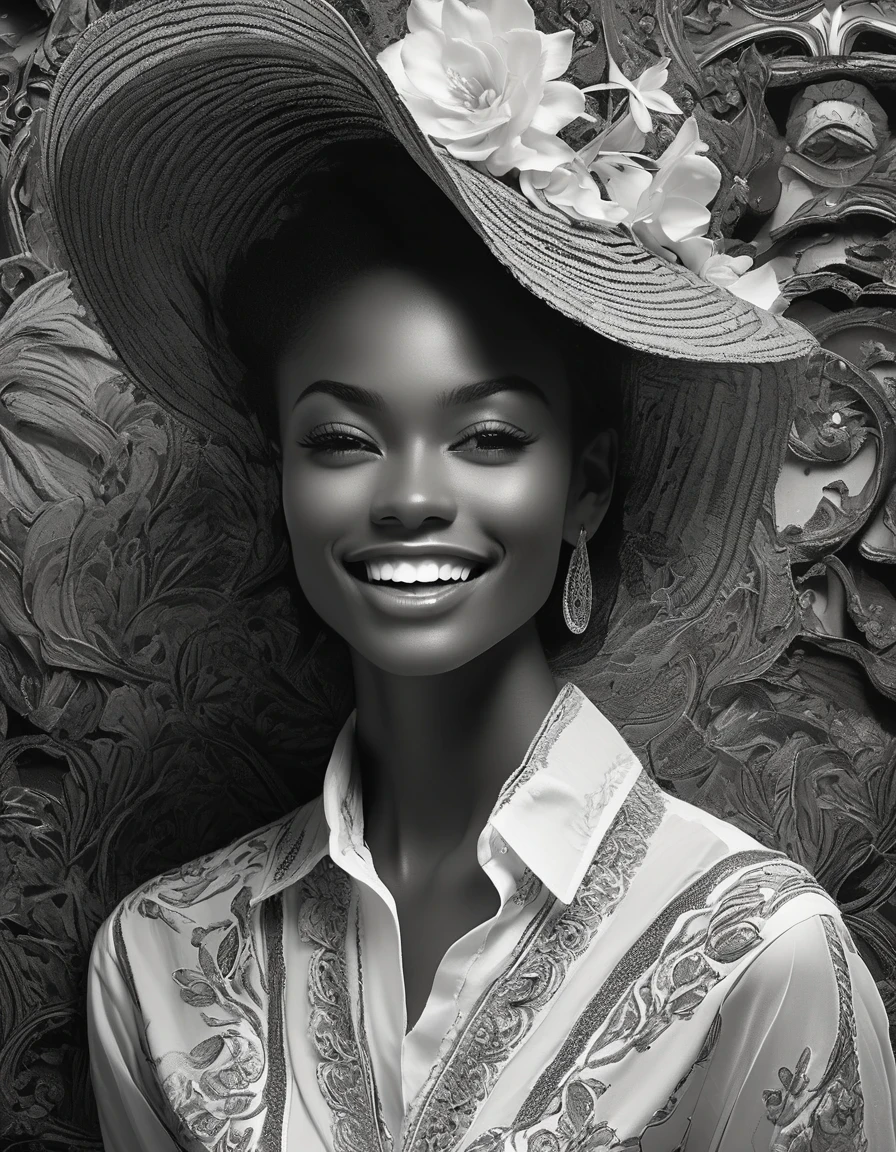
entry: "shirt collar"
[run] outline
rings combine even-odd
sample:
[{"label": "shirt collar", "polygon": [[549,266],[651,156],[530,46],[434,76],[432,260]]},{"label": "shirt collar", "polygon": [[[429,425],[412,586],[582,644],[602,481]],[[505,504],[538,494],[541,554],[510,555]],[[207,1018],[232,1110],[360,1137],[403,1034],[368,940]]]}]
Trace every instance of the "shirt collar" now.
[{"label": "shirt collar", "polygon": [[[573,683],[564,683],[521,763],[502,786],[488,822],[538,878],[563,902],[570,904],[604,836],[643,769],[641,763],[615,727]],[[364,858],[363,813],[360,780],[354,749],[355,715],[353,711],[337,738],[325,773],[322,795],[270,827],[274,837],[267,865],[255,879],[251,904],[255,904],[300,879],[326,854],[356,873],[358,860]]]}]

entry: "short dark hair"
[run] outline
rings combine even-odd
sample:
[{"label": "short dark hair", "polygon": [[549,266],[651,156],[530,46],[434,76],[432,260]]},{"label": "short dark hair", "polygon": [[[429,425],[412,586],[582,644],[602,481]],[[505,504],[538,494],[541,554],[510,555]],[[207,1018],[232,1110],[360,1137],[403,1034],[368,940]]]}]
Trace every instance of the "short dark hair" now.
[{"label": "short dark hair", "polygon": [[436,269],[447,279],[499,283],[516,299],[516,308],[530,317],[532,324],[562,355],[572,391],[573,435],[577,448],[587,442],[589,432],[603,426],[620,427],[620,347],[561,314],[529,292],[497,259],[471,225],[399,145],[390,139],[334,145],[323,154],[317,167],[305,174],[293,194],[290,214],[272,237],[255,243],[229,268],[221,309],[233,350],[247,368],[243,383],[245,398],[274,442],[279,438],[273,371],[286,339],[307,324],[328,293],[357,271],[375,262],[392,262],[426,271]]}]

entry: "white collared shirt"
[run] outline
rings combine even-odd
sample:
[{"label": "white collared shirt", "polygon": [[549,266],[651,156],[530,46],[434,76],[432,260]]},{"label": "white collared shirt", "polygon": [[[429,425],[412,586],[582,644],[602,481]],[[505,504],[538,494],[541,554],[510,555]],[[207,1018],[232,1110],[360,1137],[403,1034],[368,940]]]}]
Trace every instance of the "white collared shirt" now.
[{"label": "white collared shirt", "polygon": [[788,1149],[896,1152],[896,1067],[881,996],[835,903],[806,869],[725,822],[658,789],[614,726],[573,684],[563,686],[518,769],[507,779],[478,841],[478,861],[496,886],[501,909],[447,949],[420,1019],[408,1034],[395,900],[377,876],[365,840],[352,714],[335,744],[320,797],[228,847],[145,884],[120,903],[99,930],[91,956],[88,1007],[91,1068],[106,1152],[610,1152],[744,1152]]}]

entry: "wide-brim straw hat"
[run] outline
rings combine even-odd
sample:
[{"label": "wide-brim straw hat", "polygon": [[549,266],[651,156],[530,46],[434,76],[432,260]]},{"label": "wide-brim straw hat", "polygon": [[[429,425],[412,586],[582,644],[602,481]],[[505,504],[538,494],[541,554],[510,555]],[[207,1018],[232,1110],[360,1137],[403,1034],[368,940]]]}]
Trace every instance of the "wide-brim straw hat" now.
[{"label": "wide-brim straw hat", "polygon": [[622,345],[667,357],[713,362],[771,362],[795,359],[816,347],[805,328],[748,304],[683,267],[656,257],[619,228],[583,229],[536,209],[518,189],[457,159],[423,135],[386,75],[340,14],[323,0],[140,0],[89,25],[58,74],[47,109],[43,148],[44,174],[64,256],[82,293],[129,372],[168,407],[202,430],[246,436],[240,391],[244,369],[223,340],[217,307],[230,263],[252,243],[277,231],[296,183],[322,148],[335,141],[393,136],[425,171],[523,285],[558,311]]}]

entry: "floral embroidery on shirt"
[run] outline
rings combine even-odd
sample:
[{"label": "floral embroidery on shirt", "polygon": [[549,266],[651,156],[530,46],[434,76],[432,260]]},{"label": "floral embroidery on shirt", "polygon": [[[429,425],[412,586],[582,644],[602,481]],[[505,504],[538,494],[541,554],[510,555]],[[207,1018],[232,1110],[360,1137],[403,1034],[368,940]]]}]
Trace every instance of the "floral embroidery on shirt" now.
[{"label": "floral embroidery on shirt", "polygon": [[542,880],[526,865],[520,880],[518,886],[511,899],[518,907],[524,907],[539,895],[542,889]]},{"label": "floral embroidery on shirt", "polygon": [[191,944],[199,952],[196,969],[179,969],[172,974],[184,1003],[199,1010],[204,1022],[216,1031],[188,1052],[170,1051],[157,1059],[158,1075],[172,1108],[191,1136],[218,1152],[240,1152],[249,1146],[253,1128],[235,1129],[235,1121],[244,1120],[257,1111],[258,1084],[265,1070],[265,1028],[262,1017],[261,978],[248,921],[249,888],[242,887],[229,905],[233,919],[193,929]]},{"label": "floral embroidery on shirt", "polygon": [[352,879],[326,856],[301,880],[302,894],[299,928],[302,939],[317,944],[309,965],[308,994],[311,1010],[310,1035],[321,1057],[316,1071],[319,1087],[331,1110],[335,1152],[375,1152],[379,1147],[389,1152],[392,1142],[382,1116],[381,1105],[370,1073],[371,1063],[369,1052],[361,1050],[352,1020],[346,970],[345,946]]},{"label": "floral embroidery on shirt", "polygon": [[572,903],[556,913],[558,901],[551,901],[528,929],[503,972],[469,1014],[453,1046],[416,1099],[406,1119],[403,1147],[408,1152],[436,1152],[456,1148],[508,1059],[523,1042],[537,1014],[544,1009],[561,986],[573,962],[585,952],[599,929],[612,915],[625,895],[646,853],[651,838],[661,823],[665,809],[663,793],[642,773],[617,816],[602,847],[589,868]]},{"label": "floral embroidery on shirt", "polygon": [[866,1152],[868,1145],[864,1132],[864,1099],[859,1077],[855,1021],[849,972],[841,942],[829,916],[821,916],[838,987],[839,1003],[838,1035],[826,1068],[817,1085],[811,1087],[807,1071],[811,1057],[811,1048],[805,1046],[793,1068],[784,1066],[778,1070],[779,1088],[762,1091],[767,1117],[775,1126],[774,1147],[781,1152],[800,1152],[804,1149],[821,1152]]},{"label": "floral embroidery on shirt", "polygon": [[[265,1016],[269,990],[267,977],[255,949],[250,902],[252,888],[244,880],[261,873],[272,849],[266,834],[276,830],[272,825],[228,847],[161,875],[135,891],[124,901],[118,914],[118,946],[126,960],[127,951],[121,925],[131,916],[161,922],[178,936],[190,932],[189,941],[196,954],[196,966],[178,968],[171,974],[186,1010],[196,1010],[211,1033],[188,1050],[171,1049],[153,1057],[160,1086],[179,1127],[182,1142],[219,1152],[242,1152],[255,1147],[256,1127],[245,1122],[266,1111],[267,1031]],[[229,915],[202,925],[190,912],[196,907],[215,907],[215,899],[240,885],[229,904]]]},{"label": "floral embroidery on shirt", "polygon": [[635,763],[639,763],[631,752],[621,752],[610,760],[600,778],[600,786],[585,795],[583,808],[580,817],[580,826],[575,829],[585,840],[589,838],[601,815],[605,811],[610,800],[629,773]]},{"label": "floral embroidery on shirt", "polygon": [[[608,1085],[598,1079],[571,1081],[567,1096],[567,1109],[559,1117],[557,1133],[541,1129],[530,1136],[526,1145],[529,1152],[623,1152],[641,1152],[643,1138],[649,1129],[662,1125],[675,1113],[684,1090],[693,1079],[705,1073],[707,1064],[721,1033],[721,1019],[717,1014],[705,1037],[698,1056],[678,1082],[665,1103],[656,1110],[642,1133],[620,1140],[617,1131],[604,1119],[599,1118],[599,1102]],[[481,1134],[465,1152],[500,1152],[518,1147],[513,1141],[514,1130],[510,1128],[493,1128]]]},{"label": "floral embroidery on shirt", "polygon": [[[630,1052],[646,1050],[675,1020],[691,1018],[711,988],[725,976],[725,970],[761,943],[760,929],[788,900],[805,892],[827,894],[802,866],[775,852],[752,851],[728,856],[660,916],[612,974],[580,1016],[567,1041],[532,1090],[511,1126],[489,1130],[490,1140],[475,1143],[475,1152],[493,1152],[511,1146],[515,1152],[547,1151],[569,1126],[569,1108],[581,1108],[582,1090]],[[629,1134],[621,1145],[611,1128],[604,1133],[598,1126],[593,1139],[607,1137],[608,1143],[581,1144],[581,1148],[638,1149],[642,1134]],[[557,1150],[579,1147],[580,1131],[574,1144],[559,1142]],[[730,884],[728,879],[747,862],[750,866]]]},{"label": "floral embroidery on shirt", "polygon": [[[694,1101],[699,1103],[722,1018],[707,993],[750,961],[784,918],[767,931],[768,920],[794,897],[816,909],[821,897],[840,1003],[838,1038],[824,1071],[813,1067],[817,1029],[796,1036],[749,1098],[750,1119],[764,1148],[771,1129],[786,1152],[867,1152],[859,1062],[847,956],[851,943],[830,897],[800,865],[740,834],[723,837],[694,810],[688,828],[665,794],[615,746],[583,695],[569,687],[547,719],[515,784],[542,765],[559,780],[548,846],[580,819],[601,829],[600,845],[570,857],[556,879],[582,877],[568,904],[529,865],[511,868],[517,889],[507,893],[508,923],[518,916],[516,932],[488,959],[489,971],[435,1049],[410,1047],[409,1108],[393,1117],[402,1152],[456,1152],[479,1126],[469,1152],[641,1152],[642,1147],[686,1148]],[[354,877],[327,855],[331,834],[321,798],[228,847],[147,883],[122,902],[112,921],[113,956],[104,941],[99,976],[121,1005],[129,995],[135,1006],[128,1047],[135,1087],[183,1152],[281,1152],[285,1140],[322,1152],[391,1152],[395,1080],[379,1093],[372,1060],[385,1052],[377,1027],[393,1028],[388,1005],[366,997],[362,953],[377,942],[362,935]],[[282,1000],[287,961],[311,1010],[292,1050]],[[343,807],[345,740],[330,776],[330,799],[340,798],[335,831],[348,846],[352,807]],[[508,825],[520,830],[516,852],[540,829],[522,818],[535,781],[530,779]],[[627,796],[618,811],[599,776],[614,777]],[[512,1085],[517,1052],[530,1079]],[[574,1014],[556,1040],[554,1012]],[[289,886],[290,916],[285,925],[280,894]],[[677,1038],[689,1030],[690,1042],[676,1051]],[[146,1077],[140,1047],[156,1074]]]},{"label": "floral embroidery on shirt", "polygon": [[[760,928],[790,899],[808,892],[830,898],[802,866],[775,852],[757,850],[733,855],[720,862],[660,915],[600,989],[578,1019],[558,1057],[549,1067],[531,1095],[538,1100],[553,1083],[547,1113],[561,1106],[562,1081],[584,1068],[606,1068],[633,1051],[645,1051],[677,1018],[691,1019],[710,989],[723,977],[725,967],[735,964],[761,943]],[[730,884],[730,877],[746,864],[750,865]],[[517,1122],[530,1111],[525,1105]]]}]

